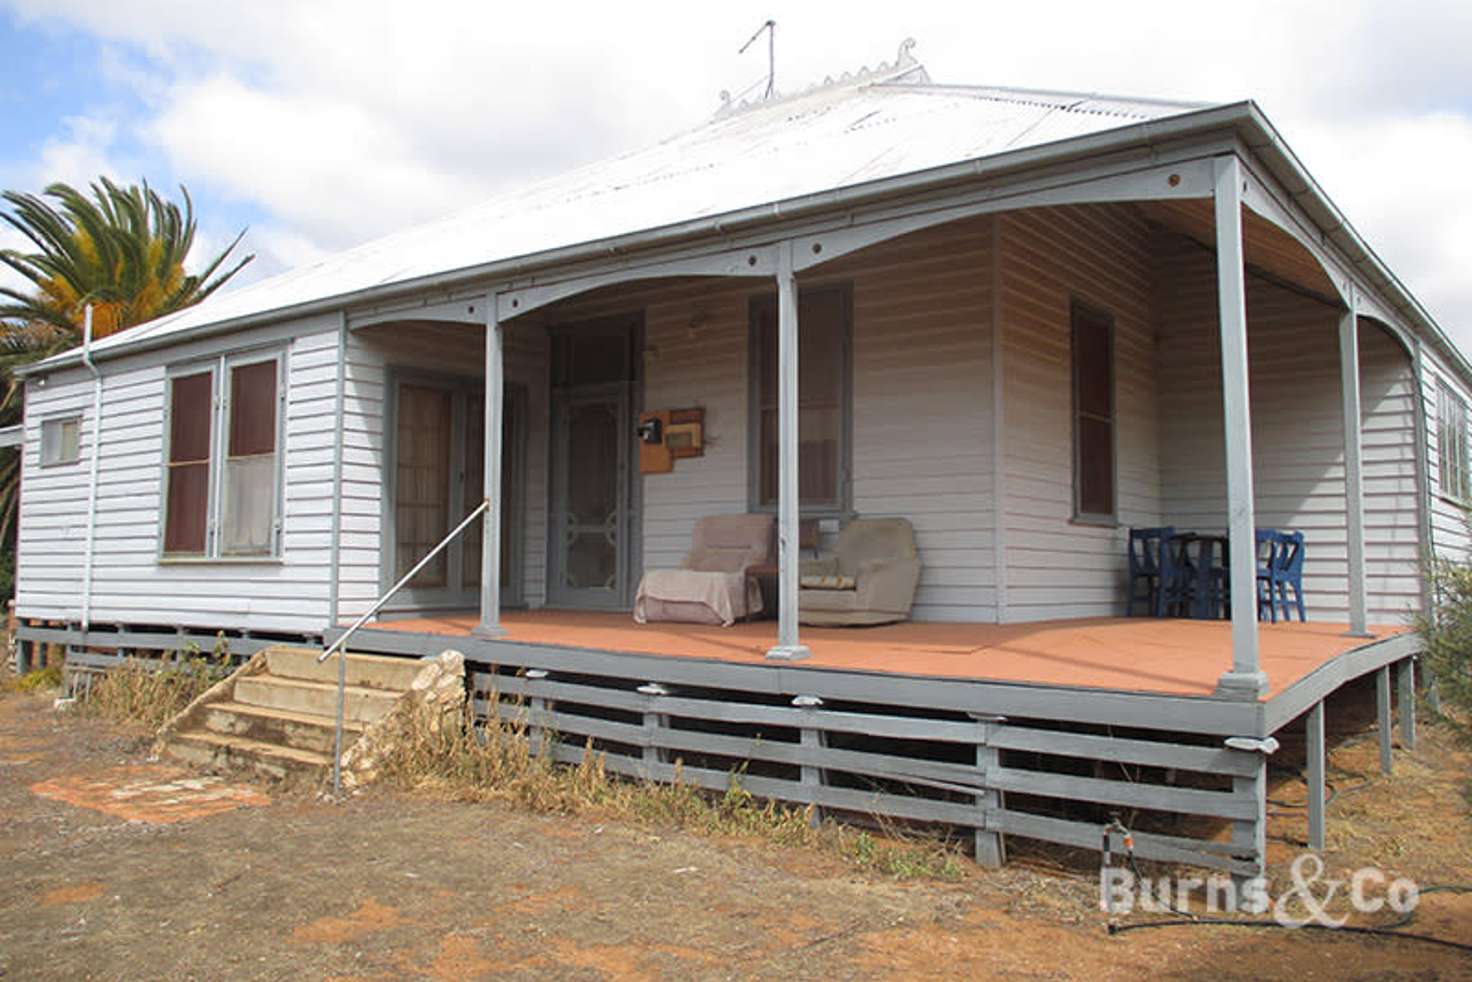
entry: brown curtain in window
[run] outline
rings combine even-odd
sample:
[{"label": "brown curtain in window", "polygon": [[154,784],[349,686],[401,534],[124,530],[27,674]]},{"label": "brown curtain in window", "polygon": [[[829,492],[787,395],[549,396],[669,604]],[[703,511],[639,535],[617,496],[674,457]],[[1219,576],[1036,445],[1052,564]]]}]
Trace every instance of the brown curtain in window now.
[{"label": "brown curtain in window", "polygon": [[164,553],[176,555],[202,555],[206,551],[209,489],[209,468],[213,407],[213,372],[205,372],[173,378],[170,387],[170,430],[164,546]]}]

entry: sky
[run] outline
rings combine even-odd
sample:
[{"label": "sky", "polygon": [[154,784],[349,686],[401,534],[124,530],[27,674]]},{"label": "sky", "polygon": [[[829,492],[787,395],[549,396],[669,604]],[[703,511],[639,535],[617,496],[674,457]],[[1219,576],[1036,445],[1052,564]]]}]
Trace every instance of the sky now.
[{"label": "sky", "polygon": [[[721,92],[761,91],[767,70],[765,42],[737,51],[765,19],[775,18],[777,89],[788,92],[893,57],[906,36],[936,82],[1007,85],[1217,102],[1254,98],[1351,222],[1466,352],[1472,345],[1472,116],[1472,2],[1281,0],[1232,4],[1041,2],[1009,4],[826,2],[583,4],[352,0],[259,0],[203,4],[193,0],[0,0],[0,187],[37,192],[53,180],[87,183],[101,174],[170,191],[187,184],[201,225],[195,253],[201,261],[246,228],[243,249],[258,255],[241,282],[270,275],[405,226],[441,217],[495,193],[697,126],[716,110]],[[0,247],[23,244],[5,228]]]}]

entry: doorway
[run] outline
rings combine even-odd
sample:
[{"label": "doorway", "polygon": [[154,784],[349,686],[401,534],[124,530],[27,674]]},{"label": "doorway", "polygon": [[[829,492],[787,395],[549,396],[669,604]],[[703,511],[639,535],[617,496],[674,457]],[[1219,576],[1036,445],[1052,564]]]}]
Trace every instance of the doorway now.
[{"label": "doorway", "polygon": [[[388,435],[392,441],[388,461],[383,584],[385,590],[408,572],[482,501],[484,477],[484,390],[481,380],[397,371],[391,373]],[[501,499],[501,604],[513,607],[521,602],[524,463],[525,389],[515,384],[506,384],[503,408],[503,457]],[[477,521],[416,575],[390,604],[388,610],[475,609],[479,606],[483,536],[482,523]]]},{"label": "doorway", "polygon": [[632,571],[637,568],[638,520],[637,484],[632,477],[633,434],[638,380],[636,353],[642,324],[640,315],[625,315],[554,328],[551,333],[551,467],[548,602],[554,606],[593,609],[627,609],[632,603]]}]

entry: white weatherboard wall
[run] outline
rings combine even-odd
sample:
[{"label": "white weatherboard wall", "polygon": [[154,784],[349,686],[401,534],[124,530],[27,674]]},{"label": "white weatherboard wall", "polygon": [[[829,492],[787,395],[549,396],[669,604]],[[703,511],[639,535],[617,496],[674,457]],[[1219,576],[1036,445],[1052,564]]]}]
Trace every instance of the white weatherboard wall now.
[{"label": "white weatherboard wall", "polygon": [[[1005,621],[1018,621],[1122,615],[1126,586],[1126,527],[1158,525],[1162,510],[1156,400],[1157,387],[1151,301],[1150,226],[1130,205],[1033,209],[1001,215],[999,319],[1003,329],[1004,425],[1004,475]],[[1071,306],[1077,300],[1113,317],[1116,421],[1116,491],[1119,528],[1089,526],[1074,521]]]},{"label": "white weatherboard wall", "polygon": [[[910,235],[811,269],[800,278],[801,287],[849,283],[853,299],[853,410],[852,503],[857,516],[902,516],[913,522],[924,566],[913,612],[918,619],[990,621],[996,617],[992,542],[991,305],[993,222],[985,218]],[[676,461],[673,472],[642,477],[643,568],[677,567],[689,549],[695,521],[702,516],[746,512],[749,507],[749,307],[752,299],[775,292],[769,280],[702,278],[615,288],[568,301],[535,315],[544,325],[569,324],[598,316],[643,311],[642,405],[648,409],[705,408],[705,455]]]},{"label": "white weatherboard wall", "polygon": [[[337,317],[325,316],[102,363],[105,380],[94,550],[92,618],[93,622],[319,632],[327,617]],[[287,350],[284,464],[283,559],[270,561],[164,562],[158,561],[167,366],[216,357],[222,351],[278,343]],[[90,460],[95,432],[91,416],[92,378],[80,369],[27,383],[25,474],[20,515],[17,612],[20,617],[79,621]],[[72,412],[83,413],[82,458],[74,464],[42,468],[39,464],[40,424],[45,417]]]},{"label": "white weatherboard wall", "polygon": [[[1347,535],[1337,309],[1257,277],[1248,276],[1248,323],[1256,524],[1305,532],[1304,599],[1310,619],[1347,622]],[[1160,349],[1162,460],[1167,523],[1183,528],[1221,531],[1225,525],[1223,434],[1214,255],[1181,237],[1162,235],[1157,241]],[[1399,624],[1419,602],[1417,480],[1414,447],[1414,388],[1409,356],[1385,330],[1364,319],[1359,326],[1368,608],[1371,623]]]},{"label": "white weatherboard wall", "polygon": [[992,312],[995,219],[982,218],[907,236],[812,270],[811,280],[850,280],[853,285],[853,508],[860,517],[904,516],[913,524],[923,567],[912,616],[921,620],[990,622],[996,619],[996,581],[994,563],[994,428],[992,424]]}]

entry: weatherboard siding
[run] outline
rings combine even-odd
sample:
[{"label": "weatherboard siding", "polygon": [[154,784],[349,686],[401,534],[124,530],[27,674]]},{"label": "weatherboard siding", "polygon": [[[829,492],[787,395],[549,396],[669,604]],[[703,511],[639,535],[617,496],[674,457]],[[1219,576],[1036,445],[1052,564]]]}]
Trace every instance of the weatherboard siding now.
[{"label": "weatherboard siding", "polygon": [[[851,493],[853,513],[861,517],[902,516],[914,524],[923,567],[913,615],[920,620],[992,621],[996,617],[992,529],[991,321],[992,219],[978,219],[906,236],[816,267],[800,275],[800,287],[848,284],[853,298],[852,372],[853,407]],[[689,548],[695,523],[701,516],[747,512],[751,506],[749,306],[753,298],[775,293],[770,279],[702,279],[623,286],[568,301],[530,316],[546,326],[638,310],[643,313],[642,406],[648,409],[704,408],[706,449],[703,456],[677,460],[671,473],[642,475],[642,566],[647,569],[678,567]]]},{"label": "weatherboard siding", "polygon": [[[1347,621],[1347,527],[1337,310],[1324,302],[1249,275],[1247,301],[1256,525],[1299,530],[1305,533],[1304,600],[1311,620]],[[1158,255],[1162,457],[1167,522],[1178,527],[1221,531],[1226,525],[1224,452],[1214,256],[1180,237],[1161,237]],[[1385,330],[1365,319],[1359,327],[1367,604],[1371,622],[1398,623],[1420,602],[1414,382],[1408,355]]]},{"label": "weatherboard siding", "polygon": [[[1158,525],[1162,510],[1156,400],[1157,384],[1151,301],[1150,228],[1137,211],[1125,205],[1031,209],[1000,216],[1000,311],[1004,388],[1003,435],[1005,586],[1004,621],[1119,615],[1124,612],[1127,526]],[[1114,323],[1117,527],[1103,527],[1074,522],[1071,307],[1076,300],[1110,316]]]},{"label": "weatherboard siding", "polygon": [[992,337],[995,219],[987,217],[917,233],[870,248],[811,271],[812,281],[850,281],[853,289],[853,412],[852,501],[855,514],[864,517],[900,516],[912,522],[923,566],[912,615],[918,620],[994,622],[997,598],[994,556],[994,429],[992,423]]},{"label": "weatherboard siding", "polygon": [[[105,378],[97,494],[91,617],[94,622],[316,632],[327,617],[330,540],[330,488],[335,395],[336,317],[321,317],[232,336],[227,344],[203,342],[101,363]],[[257,345],[278,343],[286,349],[282,557],[268,561],[162,562],[158,561],[166,367]],[[17,613],[23,617],[70,621],[80,620],[90,458],[94,445],[91,411],[93,383],[86,371],[70,370],[27,385],[25,475],[20,518]],[[73,465],[39,467],[41,419],[78,410],[83,414],[82,458]]]}]

